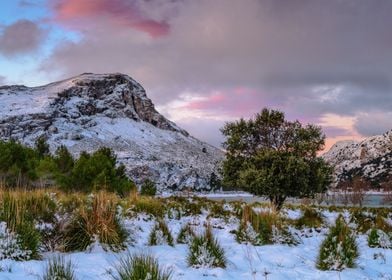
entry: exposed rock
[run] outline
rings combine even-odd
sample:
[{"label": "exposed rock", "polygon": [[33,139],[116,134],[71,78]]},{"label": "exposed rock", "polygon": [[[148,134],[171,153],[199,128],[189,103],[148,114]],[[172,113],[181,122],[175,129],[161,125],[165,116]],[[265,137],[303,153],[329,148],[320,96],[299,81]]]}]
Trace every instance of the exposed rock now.
[{"label": "exposed rock", "polygon": [[196,189],[208,189],[210,176],[214,172],[223,155],[221,151],[192,137],[184,130],[158,113],[142,86],[127,75],[119,74],[95,74],[87,73],[76,77],[44,86],[31,88],[23,86],[6,86],[0,87],[0,103],[2,107],[0,114],[0,139],[15,139],[32,146],[36,139],[43,136],[47,139],[53,152],[59,145],[66,145],[73,154],[77,155],[83,150],[92,151],[104,146],[112,148],[116,153],[120,162],[126,165],[128,174],[138,182],[148,178],[156,181],[159,187],[180,189],[186,187],[192,187]]},{"label": "exposed rock", "polygon": [[381,135],[369,137],[361,141],[341,141],[332,146],[330,150],[323,155],[324,158],[335,167],[335,186],[340,182],[354,177],[358,175],[366,179],[371,183],[373,187],[380,187],[380,185],[392,175],[392,130]]}]

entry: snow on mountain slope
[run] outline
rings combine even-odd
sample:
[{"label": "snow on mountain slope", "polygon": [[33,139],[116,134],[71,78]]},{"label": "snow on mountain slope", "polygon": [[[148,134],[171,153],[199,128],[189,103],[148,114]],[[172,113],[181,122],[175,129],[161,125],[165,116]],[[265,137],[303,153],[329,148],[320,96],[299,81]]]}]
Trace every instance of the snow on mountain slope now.
[{"label": "snow on mountain slope", "polygon": [[59,145],[65,145],[76,155],[83,151],[92,151],[103,146],[111,147],[116,153],[120,162],[125,164],[128,172],[135,181],[140,182],[148,177],[157,182],[159,187],[163,189],[167,188],[180,189],[186,187],[192,187],[196,189],[209,189],[209,180],[212,173],[217,173],[216,166],[223,157],[223,153],[218,149],[194,138],[185,131],[158,113],[142,86],[127,75],[119,74],[96,74],[86,73],[76,77],[39,87],[30,88],[23,86],[6,86],[0,87],[0,138],[5,140],[13,138],[31,146],[41,136],[45,136],[53,152]]},{"label": "snow on mountain slope", "polygon": [[341,141],[332,146],[330,150],[323,155],[323,158],[335,167],[335,183],[351,178],[356,175],[363,176],[377,186],[388,178],[388,176],[392,175],[392,130],[380,135],[369,137],[361,141]]}]

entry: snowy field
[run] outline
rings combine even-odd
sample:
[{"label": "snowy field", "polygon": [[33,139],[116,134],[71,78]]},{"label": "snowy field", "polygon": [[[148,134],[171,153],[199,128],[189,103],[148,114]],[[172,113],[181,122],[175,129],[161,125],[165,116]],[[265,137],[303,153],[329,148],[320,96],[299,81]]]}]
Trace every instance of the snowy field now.
[{"label": "snowy field", "polygon": [[[368,248],[367,235],[358,235],[357,242],[359,249],[359,257],[356,262],[356,268],[346,269],[342,271],[320,271],[315,267],[320,245],[328,231],[328,224],[332,225],[339,213],[324,210],[323,214],[327,223],[319,232],[307,229],[303,230],[291,229],[300,240],[300,244],[296,246],[282,245],[277,244],[273,245],[255,246],[247,244],[239,244],[231,232],[238,228],[239,220],[233,216],[229,218],[209,218],[208,221],[212,226],[214,234],[225,251],[228,262],[227,268],[199,268],[187,267],[188,246],[183,244],[176,244],[172,247],[168,245],[148,246],[148,236],[155,223],[154,218],[146,214],[139,214],[132,218],[127,218],[123,222],[132,240],[127,250],[132,253],[149,253],[157,258],[161,267],[170,268],[172,272],[172,279],[259,279],[278,280],[289,279],[329,279],[361,279],[365,280],[376,279],[392,279],[392,249]],[[66,260],[70,259],[74,265],[77,279],[112,279],[110,275],[120,258],[127,253],[126,251],[119,253],[105,252],[100,245],[94,244],[88,251],[64,254]],[[39,279],[42,275],[48,259],[57,253],[43,253],[43,260],[19,261],[4,260],[0,261],[0,279],[27,280]],[[175,240],[183,224],[190,223],[196,232],[202,232],[207,221],[208,213],[204,211],[201,215],[191,216],[184,216],[180,219],[165,219]],[[284,216],[295,220],[301,216],[301,211],[297,209],[284,209]],[[346,210],[343,215],[348,218],[349,214]]]}]

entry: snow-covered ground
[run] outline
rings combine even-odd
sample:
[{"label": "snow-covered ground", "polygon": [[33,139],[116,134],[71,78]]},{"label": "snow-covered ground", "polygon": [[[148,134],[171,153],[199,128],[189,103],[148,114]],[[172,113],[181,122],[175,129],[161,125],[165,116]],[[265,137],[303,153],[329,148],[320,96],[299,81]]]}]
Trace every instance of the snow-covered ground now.
[{"label": "snow-covered ground", "polygon": [[[309,237],[301,237],[302,242],[298,246],[276,245],[255,246],[237,243],[234,234],[229,232],[237,228],[238,220],[233,217],[226,221],[215,218],[209,220],[215,235],[224,249],[228,260],[228,265],[226,269],[192,268],[187,265],[188,246],[177,244],[173,247],[167,245],[155,246],[148,246],[147,242],[150,231],[154,224],[154,220],[139,214],[136,218],[124,220],[126,228],[131,232],[135,242],[127,248],[130,253],[150,253],[157,257],[161,266],[172,269],[173,273],[173,279],[236,279],[266,279],[270,280],[277,279],[281,280],[286,279],[325,279],[329,280],[336,279],[361,279],[365,280],[392,279],[392,250],[384,249],[368,248],[366,236],[360,234],[357,239],[360,255],[357,261],[357,267],[352,269],[346,269],[340,272],[334,271],[319,271],[315,266],[320,245],[327,232],[326,228],[319,233],[314,231],[305,235]],[[88,252],[78,252],[64,255],[67,260],[71,259],[75,267],[75,271],[78,279],[111,279],[110,272],[117,264],[121,256],[128,252],[116,253],[106,252],[98,246]],[[55,253],[45,254],[42,261],[30,261],[22,262],[6,260],[0,261],[0,279],[27,280],[38,279],[42,274],[46,264],[46,260]],[[182,225],[189,222],[193,225],[196,230],[203,230],[203,225],[206,221],[206,213],[198,216],[184,217],[179,220],[166,220],[175,239]],[[328,223],[333,223],[338,214],[333,212],[323,211]],[[300,210],[286,210],[286,215],[292,218],[299,218]]]}]

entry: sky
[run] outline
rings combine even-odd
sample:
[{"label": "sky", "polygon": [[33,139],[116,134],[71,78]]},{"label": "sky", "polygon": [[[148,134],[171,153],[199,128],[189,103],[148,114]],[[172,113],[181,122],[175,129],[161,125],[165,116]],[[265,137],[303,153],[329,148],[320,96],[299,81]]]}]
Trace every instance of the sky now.
[{"label": "sky", "polygon": [[218,129],[227,121],[252,117],[264,107],[285,111],[287,119],[321,125],[327,137],[327,150],[335,141],[361,138],[382,133],[392,128],[392,0],[150,0],[0,0],[0,84],[21,84],[36,86],[88,72],[99,73],[121,72],[129,75],[142,84],[159,111],[198,138],[219,147],[224,140]]}]

